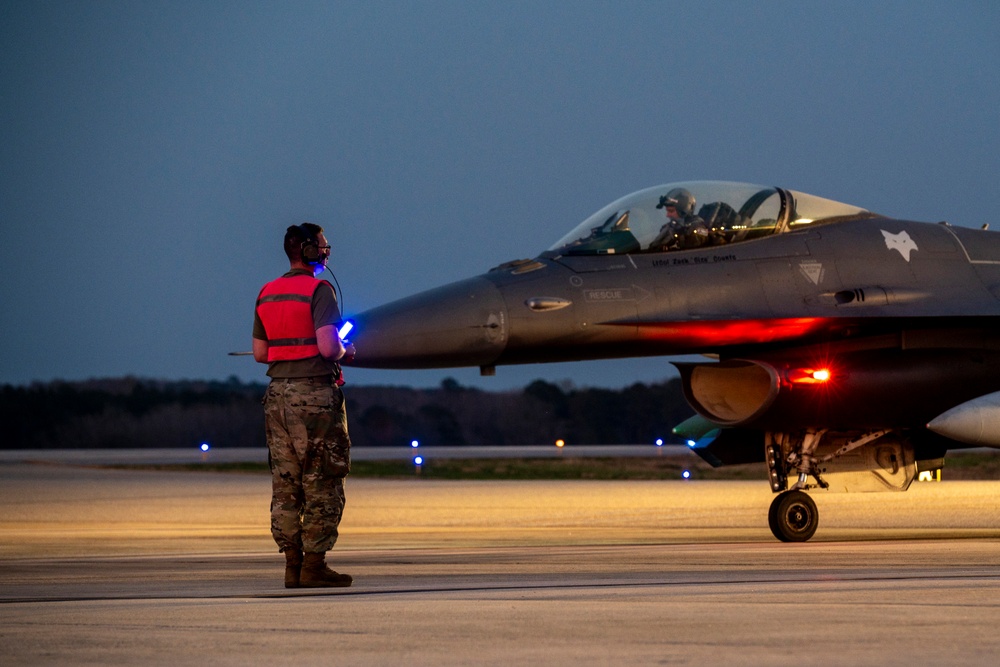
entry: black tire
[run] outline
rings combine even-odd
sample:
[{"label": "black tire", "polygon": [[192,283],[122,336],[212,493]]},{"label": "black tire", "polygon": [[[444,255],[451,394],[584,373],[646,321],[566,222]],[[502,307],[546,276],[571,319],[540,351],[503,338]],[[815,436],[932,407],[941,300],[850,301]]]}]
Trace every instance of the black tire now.
[{"label": "black tire", "polygon": [[818,525],[818,510],[812,498],[807,494],[798,490],[784,491],[774,498],[768,513],[768,521],[771,531],[776,538],[784,542],[803,542],[809,540],[816,532]]}]

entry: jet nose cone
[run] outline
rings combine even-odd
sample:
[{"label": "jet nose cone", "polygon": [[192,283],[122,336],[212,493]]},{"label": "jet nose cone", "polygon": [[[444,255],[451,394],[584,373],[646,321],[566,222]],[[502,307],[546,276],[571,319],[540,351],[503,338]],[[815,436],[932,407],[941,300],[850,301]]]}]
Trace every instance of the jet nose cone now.
[{"label": "jet nose cone", "polygon": [[352,318],[356,326],[352,340],[357,348],[357,356],[351,365],[360,367],[409,369],[491,365],[504,349],[508,335],[507,326],[508,318],[505,303],[497,287],[486,278],[476,277],[431,290],[372,309]]}]

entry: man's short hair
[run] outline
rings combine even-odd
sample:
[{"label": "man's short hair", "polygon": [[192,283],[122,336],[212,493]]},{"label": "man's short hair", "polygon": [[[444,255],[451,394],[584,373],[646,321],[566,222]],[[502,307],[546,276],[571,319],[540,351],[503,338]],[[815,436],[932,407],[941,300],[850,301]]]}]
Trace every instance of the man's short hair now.
[{"label": "man's short hair", "polygon": [[302,248],[303,244],[310,241],[318,245],[318,235],[324,231],[322,227],[312,223],[306,222],[299,225],[293,225],[287,228],[284,240],[284,250],[287,256],[290,261],[298,262],[302,261]]}]

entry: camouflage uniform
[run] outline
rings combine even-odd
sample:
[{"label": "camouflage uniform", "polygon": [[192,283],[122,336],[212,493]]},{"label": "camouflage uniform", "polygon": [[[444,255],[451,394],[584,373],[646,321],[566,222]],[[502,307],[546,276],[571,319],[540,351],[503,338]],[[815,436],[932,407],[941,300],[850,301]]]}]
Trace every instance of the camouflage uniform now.
[{"label": "camouflage uniform", "polygon": [[272,479],[271,528],[272,534],[281,551],[294,550],[317,553],[326,552],[335,544],[345,502],[344,479],[350,471],[350,443],[344,397],[341,389],[327,377],[272,379],[265,395],[265,423]]}]

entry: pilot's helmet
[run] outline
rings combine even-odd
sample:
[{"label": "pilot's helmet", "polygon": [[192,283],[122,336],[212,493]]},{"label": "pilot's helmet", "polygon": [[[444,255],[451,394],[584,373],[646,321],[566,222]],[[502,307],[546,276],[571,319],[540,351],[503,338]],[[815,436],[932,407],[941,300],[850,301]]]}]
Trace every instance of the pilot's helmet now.
[{"label": "pilot's helmet", "polygon": [[656,208],[664,208],[667,206],[674,206],[680,215],[687,216],[693,213],[696,202],[695,198],[691,192],[682,188],[673,188],[666,194],[660,197],[659,203]]}]

